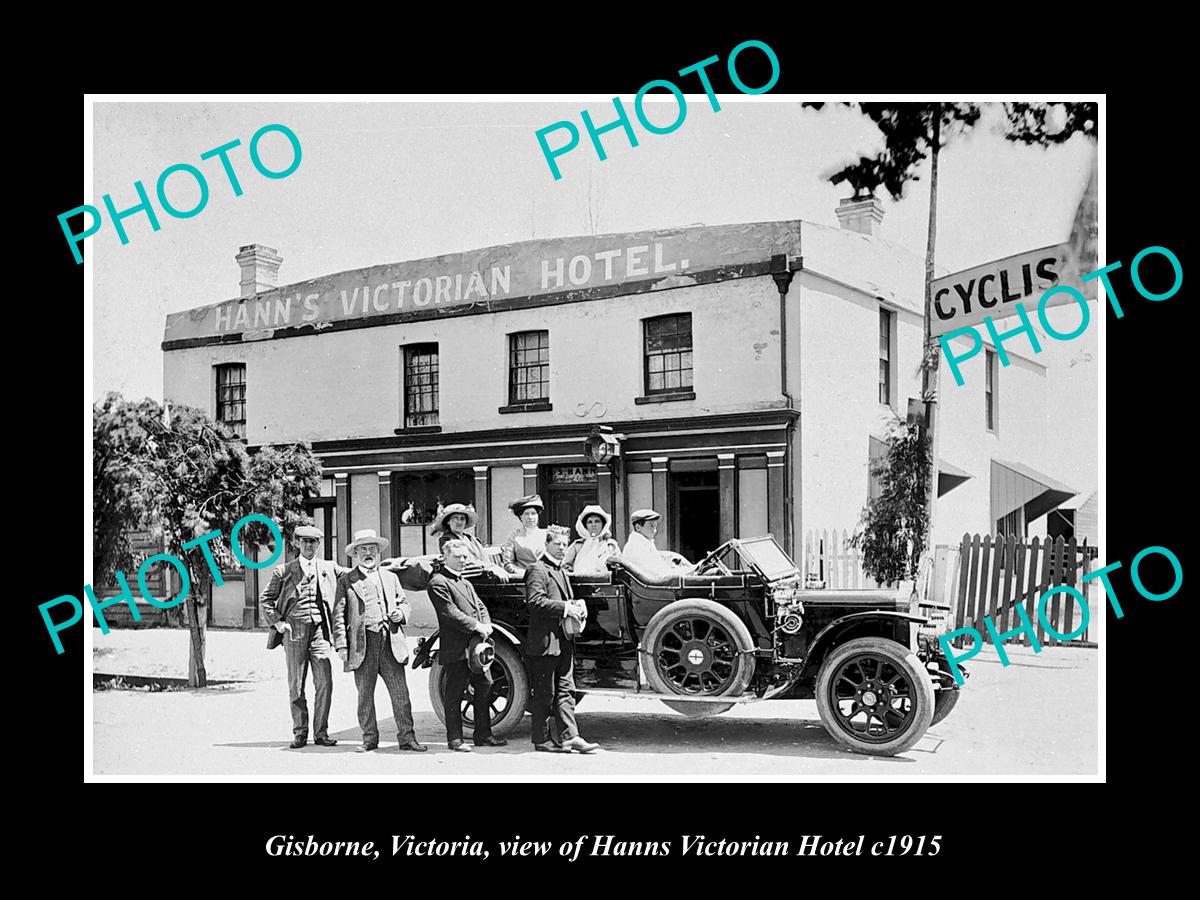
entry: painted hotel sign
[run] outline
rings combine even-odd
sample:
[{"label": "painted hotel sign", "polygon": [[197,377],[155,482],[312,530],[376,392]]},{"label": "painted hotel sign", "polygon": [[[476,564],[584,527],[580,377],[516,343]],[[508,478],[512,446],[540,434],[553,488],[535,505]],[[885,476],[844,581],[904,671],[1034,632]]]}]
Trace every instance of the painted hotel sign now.
[{"label": "painted hotel sign", "polygon": [[758,274],[752,264],[764,265],[775,255],[799,256],[799,221],[687,228],[525,242],[430,258],[353,270],[280,287],[247,299],[227,301],[167,316],[164,347],[219,341],[267,339],[283,328],[289,334],[318,332],[326,328],[359,326],[547,303],[589,299],[621,293],[621,285],[632,285],[631,292],[680,286],[743,274]]}]

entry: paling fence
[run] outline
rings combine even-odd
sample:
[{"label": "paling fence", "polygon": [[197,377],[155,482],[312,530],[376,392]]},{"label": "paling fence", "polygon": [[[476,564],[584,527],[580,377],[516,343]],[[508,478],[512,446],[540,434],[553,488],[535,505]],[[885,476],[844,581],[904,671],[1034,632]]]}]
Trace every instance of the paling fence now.
[{"label": "paling fence", "polygon": [[[951,582],[955,587],[952,603],[956,628],[974,627],[988,644],[992,642],[983,620],[989,615],[998,634],[1023,625],[1015,606],[1023,606],[1041,645],[1097,647],[1098,616],[1104,614],[1097,602],[1096,581],[1084,584],[1083,576],[1096,568],[1097,550],[1077,541],[1034,537],[1028,541],[1014,536],[965,534],[959,547],[957,572]],[[1068,641],[1059,640],[1048,633],[1038,613],[1038,604],[1043,594],[1052,586],[1069,585],[1087,596],[1090,613],[1087,628],[1078,636]],[[1057,593],[1046,603],[1045,620],[1060,634],[1070,634],[1080,626],[1083,615],[1076,600],[1067,594]],[[1023,632],[1006,642],[1030,646],[1029,635]],[[974,639],[964,634],[954,639],[955,646],[962,648]]]},{"label": "paling fence", "polygon": [[850,534],[846,531],[808,529],[805,535],[801,573],[824,582],[826,589],[876,589],[882,586],[862,571],[861,562],[861,553],[850,545]]}]

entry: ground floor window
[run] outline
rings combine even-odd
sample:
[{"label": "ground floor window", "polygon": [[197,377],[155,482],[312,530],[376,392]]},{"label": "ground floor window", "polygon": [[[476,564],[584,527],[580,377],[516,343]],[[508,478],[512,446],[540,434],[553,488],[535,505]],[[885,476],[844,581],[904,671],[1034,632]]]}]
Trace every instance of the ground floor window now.
[{"label": "ground floor window", "polygon": [[418,473],[394,472],[391,479],[393,495],[392,507],[401,544],[396,554],[408,556],[437,552],[437,539],[428,535],[428,527],[444,507],[452,503],[474,504],[475,500],[473,471],[469,467],[464,469],[434,470]]}]

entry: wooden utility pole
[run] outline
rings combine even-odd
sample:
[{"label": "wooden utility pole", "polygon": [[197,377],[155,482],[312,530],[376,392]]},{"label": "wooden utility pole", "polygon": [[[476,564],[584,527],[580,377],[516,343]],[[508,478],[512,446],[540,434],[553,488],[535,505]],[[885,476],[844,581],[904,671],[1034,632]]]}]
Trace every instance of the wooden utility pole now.
[{"label": "wooden utility pole", "polygon": [[937,206],[938,166],[942,112],[941,104],[934,104],[934,110],[930,142],[932,158],[931,163],[929,217],[925,270],[924,325],[924,352],[922,368],[922,397],[926,404],[926,429],[931,457],[927,485],[926,511],[927,523],[926,551],[932,553],[934,514],[937,491],[938,444],[937,439],[938,403],[940,384],[940,344],[931,334],[933,315],[933,301],[932,282],[934,277]]}]

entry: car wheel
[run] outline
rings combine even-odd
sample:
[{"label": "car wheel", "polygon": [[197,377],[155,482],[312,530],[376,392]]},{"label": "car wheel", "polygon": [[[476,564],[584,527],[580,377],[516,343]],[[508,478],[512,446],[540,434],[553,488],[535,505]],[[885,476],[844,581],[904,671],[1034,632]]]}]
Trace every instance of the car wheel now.
[{"label": "car wheel", "polygon": [[[643,636],[643,666],[648,684],[655,692],[700,697],[739,696],[748,687],[754,672],[753,643],[747,626],[729,609],[711,600],[689,599],[674,602],[664,607],[651,619]],[[663,700],[668,707],[689,717],[704,717],[718,714],[732,708],[735,704],[724,702],[675,702]]]},{"label": "car wheel", "polygon": [[947,717],[957,704],[961,694],[961,690],[940,690],[935,693],[935,700],[934,711],[931,723],[931,727],[937,724]]},{"label": "car wheel", "polygon": [[824,661],[818,674],[815,693],[821,721],[835,740],[861,753],[890,756],[907,751],[919,741],[931,724],[935,702],[932,684],[916,654],[893,640],[877,637],[864,637],[851,640],[833,650]]},{"label": "car wheel", "polygon": [[[496,653],[491,670],[494,681],[491,696],[491,722],[493,736],[503,736],[512,731],[521,720],[525,712],[529,694],[528,676],[521,655],[506,641],[498,639],[495,643]],[[443,700],[445,676],[445,668],[435,658],[429,672],[429,694],[434,713],[441,723],[445,725],[445,712]],[[468,684],[460,700],[464,732],[469,734],[474,727],[473,688]]]}]

